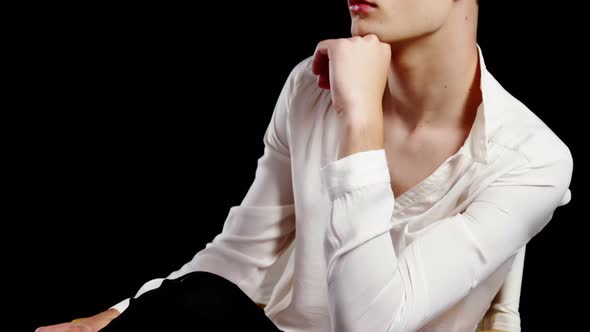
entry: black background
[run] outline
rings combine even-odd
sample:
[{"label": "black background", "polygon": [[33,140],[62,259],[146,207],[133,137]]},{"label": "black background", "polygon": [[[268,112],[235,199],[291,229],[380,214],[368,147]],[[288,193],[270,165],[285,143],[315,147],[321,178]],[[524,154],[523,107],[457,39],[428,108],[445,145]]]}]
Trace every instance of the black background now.
[{"label": "black background", "polygon": [[[14,52],[20,57],[12,89],[18,101],[14,108],[15,120],[7,123],[15,133],[8,136],[7,147],[14,155],[6,160],[13,168],[8,178],[17,184],[9,190],[8,208],[14,209],[5,220],[17,230],[4,232],[5,242],[17,233],[20,245],[4,253],[15,266],[4,274],[18,297],[11,306],[26,317],[23,330],[97,313],[132,295],[148,279],[164,276],[180,267],[220,231],[230,207],[240,203],[253,179],[257,160],[262,154],[262,138],[278,94],[292,66],[311,54],[319,40],[350,35],[346,1],[324,0],[317,2],[232,3],[200,2],[185,7],[141,4],[136,6],[68,5],[26,8],[24,19],[13,27],[25,33]],[[571,203],[557,210],[552,222],[528,245],[521,305],[523,331],[579,329],[585,317],[584,302],[587,297],[585,266],[587,221],[581,208],[586,197],[581,184],[587,164],[582,158],[584,98],[585,55],[581,50],[582,24],[571,7],[553,7],[530,1],[482,1],[479,41],[488,67],[505,88],[532,109],[571,148],[575,163]]]}]

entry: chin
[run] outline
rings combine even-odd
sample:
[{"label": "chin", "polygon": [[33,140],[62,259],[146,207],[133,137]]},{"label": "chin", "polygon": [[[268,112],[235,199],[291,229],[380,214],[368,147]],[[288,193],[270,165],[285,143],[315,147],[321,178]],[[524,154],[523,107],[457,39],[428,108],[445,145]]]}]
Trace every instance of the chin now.
[{"label": "chin", "polygon": [[358,21],[352,23],[351,28],[351,35],[354,36],[359,36],[361,37],[370,34],[374,34],[379,37],[379,33],[378,33],[377,29],[371,27],[369,23],[370,22],[364,22],[360,20],[356,20]]},{"label": "chin", "polygon": [[361,37],[365,36],[369,34],[373,34],[378,37],[379,40],[386,43],[394,42],[396,40],[391,40],[392,38],[386,34],[385,34],[381,32],[377,29],[369,29],[369,28],[356,25],[351,26],[351,36],[354,37],[358,36]]},{"label": "chin", "polygon": [[391,33],[387,33],[386,31],[383,31],[384,26],[380,26],[374,22],[371,22],[368,20],[357,19],[352,22],[351,27],[351,36],[358,36],[362,37],[369,34],[373,34],[377,36],[382,42],[390,42],[392,38]]},{"label": "chin", "polygon": [[394,44],[402,42],[406,42],[412,40],[419,39],[422,35],[416,33],[412,33],[413,31],[401,31],[392,29],[388,30],[379,29],[379,27],[372,26],[368,22],[364,22],[354,22],[351,26],[351,36],[358,36],[362,37],[369,34],[373,34],[377,36],[380,41],[386,43],[390,44]]}]

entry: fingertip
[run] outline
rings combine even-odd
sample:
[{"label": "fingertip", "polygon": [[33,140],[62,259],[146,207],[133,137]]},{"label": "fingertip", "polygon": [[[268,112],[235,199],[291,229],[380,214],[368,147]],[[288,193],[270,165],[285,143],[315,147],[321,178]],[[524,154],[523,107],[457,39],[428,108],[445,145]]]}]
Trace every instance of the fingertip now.
[{"label": "fingertip", "polygon": [[325,75],[319,75],[317,80],[317,84],[320,88],[329,90],[330,88],[329,78],[328,80]]},{"label": "fingertip", "polygon": [[366,35],[365,34],[364,38],[369,39],[378,40],[378,38],[374,33],[370,33]]},{"label": "fingertip", "polygon": [[317,75],[319,74],[315,64],[313,65],[312,66],[312,74]]},{"label": "fingertip", "polygon": [[328,51],[325,46],[323,40],[317,46],[313,56],[312,63],[312,73],[316,75],[320,75],[327,68],[329,60]]},{"label": "fingertip", "polygon": [[319,75],[321,72],[321,61],[319,53],[316,52],[313,57],[312,62],[312,73],[315,75]]}]

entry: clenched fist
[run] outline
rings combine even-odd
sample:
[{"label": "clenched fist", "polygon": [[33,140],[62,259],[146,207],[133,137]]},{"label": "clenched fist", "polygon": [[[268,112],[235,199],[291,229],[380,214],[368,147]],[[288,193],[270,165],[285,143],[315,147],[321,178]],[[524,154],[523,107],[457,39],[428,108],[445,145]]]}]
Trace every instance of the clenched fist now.
[{"label": "clenched fist", "polygon": [[358,37],[324,40],[317,45],[313,60],[312,70],[315,75],[319,75],[318,80],[319,87],[331,90],[332,99],[337,113],[346,112],[352,109],[361,109],[378,104],[380,108],[387,79],[387,74],[390,63],[391,55],[390,44],[382,43],[375,35],[371,34],[363,37]]},{"label": "clenched fist", "polygon": [[356,37],[341,39],[324,40],[317,45],[312,64],[312,72],[318,76],[318,87],[330,90],[334,109],[344,121],[344,131],[339,154],[340,158],[356,152],[383,148],[383,120],[382,101],[391,59],[391,52],[390,45],[382,42],[374,35],[370,34],[363,37]]}]

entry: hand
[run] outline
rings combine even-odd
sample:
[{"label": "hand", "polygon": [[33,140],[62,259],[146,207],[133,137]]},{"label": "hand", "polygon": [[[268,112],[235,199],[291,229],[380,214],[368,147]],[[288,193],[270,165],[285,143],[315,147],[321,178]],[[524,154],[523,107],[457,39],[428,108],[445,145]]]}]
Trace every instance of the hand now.
[{"label": "hand", "polygon": [[38,328],[35,332],[95,332],[99,331],[106,326],[115,318],[120,314],[117,310],[113,309],[108,310],[93,316],[86,318],[78,319],[72,322],[68,323],[59,324],[48,326]]},{"label": "hand", "polygon": [[[387,79],[388,69],[390,65],[391,53],[390,44],[382,43],[373,33],[362,37],[358,37],[324,40],[317,45],[312,64],[312,72],[318,76],[318,87],[331,90],[332,101],[335,107],[336,112],[340,114],[344,112],[365,112],[368,107],[381,109],[383,95]],[[350,117],[356,119],[355,113]]]},{"label": "hand", "polygon": [[48,326],[38,328],[35,332],[95,332],[100,331],[91,326],[83,323],[82,321],[78,323],[67,323],[59,324]]},{"label": "hand", "polygon": [[384,144],[382,100],[391,59],[391,50],[389,45],[380,42],[376,36],[371,34],[363,37],[355,37],[344,39],[338,39],[324,40],[317,45],[312,64],[312,72],[318,76],[318,87],[330,90],[333,104],[337,114],[344,118],[344,129],[338,154],[340,159],[354,153],[362,151],[382,149]]}]

